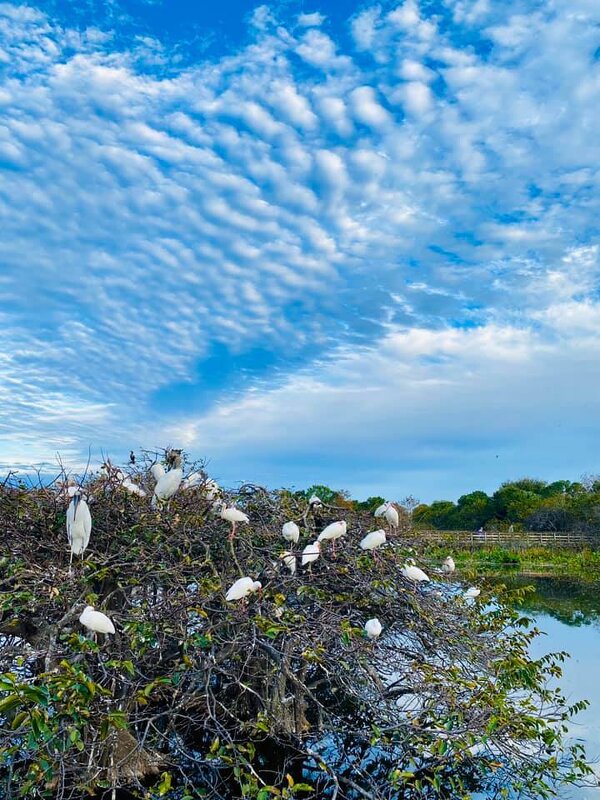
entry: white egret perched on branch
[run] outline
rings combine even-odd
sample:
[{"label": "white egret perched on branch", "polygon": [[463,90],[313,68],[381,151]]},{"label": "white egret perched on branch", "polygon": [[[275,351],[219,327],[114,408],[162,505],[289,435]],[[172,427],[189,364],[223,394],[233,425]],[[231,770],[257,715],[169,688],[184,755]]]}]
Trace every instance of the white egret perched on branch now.
[{"label": "white egret perched on branch", "polygon": [[282,535],[285,540],[289,542],[298,543],[300,534],[300,530],[297,524],[292,521],[287,521],[282,527]]},{"label": "white egret perched on branch", "polygon": [[110,618],[103,613],[95,610],[92,606],[86,606],[79,619],[82,625],[95,634],[99,633],[108,634],[115,634],[115,629],[114,625]]},{"label": "white egret perched on branch", "polygon": [[73,555],[80,555],[83,559],[83,553],[87,549],[90,539],[92,524],[91,514],[86,500],[82,498],[81,490],[77,487],[69,487],[69,493],[72,497],[71,501],[67,510],[66,519],[67,535],[70,547],[69,573],[71,571]]},{"label": "white egret perched on branch", "polygon": [[315,508],[320,507],[323,505],[322,500],[315,494],[313,494],[309,499],[308,503],[311,508]]},{"label": "white egret perched on branch", "polygon": [[293,553],[289,551],[285,551],[281,554],[280,558],[293,576],[296,572],[297,560]]},{"label": "white egret perched on branch", "polygon": [[344,521],[336,521],[326,526],[326,527],[319,535],[317,541],[319,542],[328,541],[332,541],[333,545],[333,557],[335,557],[335,544],[338,538],[346,534],[347,530],[347,523]]},{"label": "white egret perched on branch", "polygon": [[[173,450],[169,455],[169,457],[172,467],[159,478],[155,487],[151,504],[153,508],[158,504],[169,500],[177,491],[181,484],[183,477],[181,451]],[[156,463],[153,467],[159,466]]]},{"label": "white egret perched on branch", "polygon": [[373,618],[368,620],[365,624],[364,629],[369,639],[375,639],[381,634],[382,630],[382,626],[378,618]]}]

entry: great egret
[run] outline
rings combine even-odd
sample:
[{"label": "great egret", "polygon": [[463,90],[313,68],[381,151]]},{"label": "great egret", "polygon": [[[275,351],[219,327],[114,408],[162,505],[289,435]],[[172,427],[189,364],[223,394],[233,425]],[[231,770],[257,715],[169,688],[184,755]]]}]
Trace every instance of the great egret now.
[{"label": "great egret", "polygon": [[365,624],[364,629],[369,639],[373,639],[378,638],[382,631],[382,626],[380,622],[377,618],[373,618],[368,620]]},{"label": "great egret", "polygon": [[153,508],[162,503],[169,500],[177,491],[181,484],[183,478],[182,461],[181,454],[177,451],[173,451],[170,455],[171,462],[173,466],[159,478],[155,487],[151,503]]},{"label": "great egret", "polygon": [[444,561],[442,565],[442,572],[449,574],[454,572],[456,568],[455,562],[451,556],[447,556]]},{"label": "great egret", "polygon": [[386,532],[382,529],[374,531],[367,534],[359,543],[360,548],[364,550],[374,550],[378,548],[386,542]]},{"label": "great egret", "polygon": [[282,528],[282,535],[285,540],[289,542],[298,543],[300,534],[300,530],[297,524],[293,521],[289,521],[284,524]]},{"label": "great egret", "polygon": [[430,579],[425,572],[415,565],[412,559],[408,559],[401,570],[401,574],[407,579],[414,583],[425,582],[429,582]]},{"label": "great egret", "polygon": [[288,569],[293,576],[296,571],[297,561],[296,557],[289,551],[285,551],[281,554],[280,558]]},{"label": "great egret", "polygon": [[262,585],[260,581],[255,581],[250,577],[242,577],[235,582],[228,590],[226,596],[226,600],[229,601],[243,600],[249,595],[262,589]]},{"label": "great egret", "polygon": [[468,599],[472,599],[476,598],[480,595],[481,591],[479,588],[475,587],[471,587],[465,591],[463,596]]},{"label": "great egret", "polygon": [[302,557],[301,561],[302,567],[309,566],[309,572],[312,568],[312,563],[316,561],[319,557],[321,552],[321,546],[319,541],[316,541],[305,546],[302,553]]},{"label": "great egret", "polygon": [[220,517],[225,520],[231,522],[232,528],[228,538],[232,540],[235,535],[236,526],[238,522],[246,524],[250,522],[248,515],[233,506],[229,507],[222,505],[220,512]]},{"label": "great egret", "polygon": [[389,503],[384,513],[385,518],[392,528],[397,528],[399,525],[399,515],[397,509],[390,503]]},{"label": "great egret", "polygon": [[91,606],[86,606],[78,620],[89,630],[94,633],[115,634],[115,628],[113,623],[110,618],[101,612],[97,611]]},{"label": "great egret", "polygon": [[80,555],[83,559],[83,553],[87,548],[89,543],[92,525],[92,520],[90,511],[87,502],[82,497],[81,490],[77,488],[72,495],[72,499],[67,510],[66,519],[67,536],[70,547],[69,573],[71,571],[73,555]]},{"label": "great egret", "polygon": [[347,530],[347,523],[344,521],[336,521],[326,526],[322,532],[319,535],[317,540],[318,542],[329,541],[333,541],[333,555],[335,558],[335,544],[337,539],[346,534]]}]

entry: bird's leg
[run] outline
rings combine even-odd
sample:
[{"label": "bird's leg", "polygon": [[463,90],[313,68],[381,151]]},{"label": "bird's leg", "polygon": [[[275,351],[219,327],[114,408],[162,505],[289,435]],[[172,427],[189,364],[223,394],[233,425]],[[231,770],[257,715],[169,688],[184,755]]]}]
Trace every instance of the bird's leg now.
[{"label": "bird's leg", "polygon": [[333,539],[332,546],[332,558],[336,559],[336,539]]},{"label": "bird's leg", "polygon": [[69,575],[73,574],[72,573],[72,563],[73,555],[73,551],[72,548],[70,552],[69,571]]},{"label": "bird's leg", "polygon": [[232,523],[232,527],[231,531],[229,535],[229,540],[231,541],[234,539],[236,527],[236,523],[234,520]]}]

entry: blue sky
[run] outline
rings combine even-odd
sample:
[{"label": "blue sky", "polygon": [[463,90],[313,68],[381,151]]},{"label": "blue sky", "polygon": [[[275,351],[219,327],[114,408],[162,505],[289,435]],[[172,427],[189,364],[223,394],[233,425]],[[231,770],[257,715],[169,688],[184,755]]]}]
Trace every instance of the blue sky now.
[{"label": "blue sky", "polygon": [[263,5],[247,2],[46,2],[0,4],[0,456],[4,467],[51,463],[57,452],[75,469],[104,451],[119,461],[133,448],[177,445],[208,461],[212,475],[229,486],[246,479],[275,486],[323,483],[350,489],[355,495],[450,497],[527,474],[551,479],[598,472],[598,404],[600,392],[599,206],[600,8],[595,0],[454,0],[392,3],[292,2]]}]

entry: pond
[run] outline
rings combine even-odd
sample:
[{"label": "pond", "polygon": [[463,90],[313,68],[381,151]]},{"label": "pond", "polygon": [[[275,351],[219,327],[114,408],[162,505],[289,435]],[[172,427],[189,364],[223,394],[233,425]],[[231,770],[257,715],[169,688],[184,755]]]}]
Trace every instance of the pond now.
[{"label": "pond", "polygon": [[[511,573],[503,574],[501,580],[508,586],[535,586],[535,592],[527,597],[523,605],[524,611],[536,620],[537,626],[546,634],[535,641],[532,648],[532,654],[537,657],[551,651],[567,651],[571,656],[563,666],[563,676],[561,683],[570,702],[586,699],[590,702],[589,707],[575,718],[572,728],[572,736],[585,745],[589,761],[600,777],[600,581],[579,581],[560,574]],[[564,790],[560,800],[600,800],[600,787]]]}]

